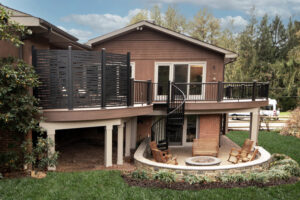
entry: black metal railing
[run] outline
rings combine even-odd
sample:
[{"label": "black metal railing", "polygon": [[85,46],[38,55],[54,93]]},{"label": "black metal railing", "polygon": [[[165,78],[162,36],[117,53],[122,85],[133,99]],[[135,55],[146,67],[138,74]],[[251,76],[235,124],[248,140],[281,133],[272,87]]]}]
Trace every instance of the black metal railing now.
[{"label": "black metal railing", "polygon": [[[190,102],[205,101],[212,101],[241,100],[252,100],[254,101],[258,99],[268,99],[269,83],[259,82],[242,82],[238,83],[222,82],[210,82],[202,83],[196,82],[194,83],[173,83],[186,95],[186,101]],[[167,88],[165,83],[153,83],[154,99],[152,100],[158,103],[167,101],[167,96],[164,88]]]},{"label": "black metal railing", "polygon": [[136,104],[147,104],[147,105],[151,104],[152,100],[152,91],[151,80],[146,81],[138,80],[134,80],[134,97],[133,97],[135,105]]}]

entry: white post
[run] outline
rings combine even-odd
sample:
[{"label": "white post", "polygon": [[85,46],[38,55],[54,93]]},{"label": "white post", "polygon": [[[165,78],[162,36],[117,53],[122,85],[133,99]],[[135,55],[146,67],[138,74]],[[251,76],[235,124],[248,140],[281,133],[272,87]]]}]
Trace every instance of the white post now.
[{"label": "white post", "polygon": [[131,123],[131,149],[136,149],[137,132],[137,117],[133,117],[135,118],[132,118]]},{"label": "white post", "polygon": [[131,122],[129,119],[126,123],[126,134],[125,149],[125,157],[129,157],[130,156],[130,152],[131,138]]},{"label": "white post", "polygon": [[104,161],[105,167],[109,167],[112,166],[112,135],[113,127],[112,125],[108,125],[107,127],[106,125],[105,136],[105,148]]},{"label": "white post", "polygon": [[119,125],[118,128],[118,142],[117,157],[117,165],[123,165],[123,128],[124,128],[123,124],[121,125]]},{"label": "white post", "polygon": [[259,108],[255,108],[254,110],[253,108],[252,114],[249,116],[251,117],[250,122],[251,123],[250,126],[251,126],[250,129],[250,139],[255,142],[253,143],[256,145],[258,144],[258,140],[259,124],[260,113],[259,111],[260,109]]},{"label": "white post", "polygon": [[[55,152],[55,129],[47,129],[47,137],[51,140],[53,141],[53,147],[50,147],[49,152],[49,154],[54,154]],[[48,170],[50,171],[54,171],[56,170],[56,166],[51,166],[53,167],[48,166]]]}]

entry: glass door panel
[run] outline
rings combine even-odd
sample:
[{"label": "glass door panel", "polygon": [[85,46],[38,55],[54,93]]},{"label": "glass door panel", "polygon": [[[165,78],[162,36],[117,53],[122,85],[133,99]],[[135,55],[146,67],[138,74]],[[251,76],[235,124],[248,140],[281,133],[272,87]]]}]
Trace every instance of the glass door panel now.
[{"label": "glass door panel", "polygon": [[187,84],[186,84],[188,81],[188,64],[175,64],[174,67],[174,77],[173,81],[176,83],[185,83],[183,84],[177,84],[178,87],[186,94],[187,94]]},{"label": "glass door panel", "polygon": [[197,127],[196,129],[197,123],[197,116],[195,115],[187,115],[187,123],[186,138],[186,142],[193,142],[193,141],[196,137],[196,131]]},{"label": "glass door panel", "polygon": [[202,96],[200,95],[204,94],[204,85],[202,85],[203,81],[203,66],[201,65],[191,65],[190,68],[190,82],[189,95],[194,96]]},{"label": "glass door panel", "polygon": [[159,66],[158,67],[158,82],[156,86],[156,94],[157,100],[166,100],[167,96],[168,86],[169,77],[170,73],[170,66],[166,65],[161,65]]}]

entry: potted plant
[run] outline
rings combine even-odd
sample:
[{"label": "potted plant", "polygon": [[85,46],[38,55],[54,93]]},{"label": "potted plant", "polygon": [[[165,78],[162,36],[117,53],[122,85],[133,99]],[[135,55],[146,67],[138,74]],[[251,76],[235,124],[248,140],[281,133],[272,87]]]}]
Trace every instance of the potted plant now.
[{"label": "potted plant", "polygon": [[[22,148],[24,152],[24,162],[27,166],[31,166],[32,170],[31,171],[31,176],[35,178],[42,178],[46,177],[47,166],[48,167],[53,167],[56,165],[58,156],[58,152],[56,152],[52,153],[48,150],[54,146],[54,144],[52,140],[48,138],[38,137],[35,145],[32,144],[32,141],[27,141],[22,144]],[[33,147],[30,151],[30,147],[32,146]]]}]

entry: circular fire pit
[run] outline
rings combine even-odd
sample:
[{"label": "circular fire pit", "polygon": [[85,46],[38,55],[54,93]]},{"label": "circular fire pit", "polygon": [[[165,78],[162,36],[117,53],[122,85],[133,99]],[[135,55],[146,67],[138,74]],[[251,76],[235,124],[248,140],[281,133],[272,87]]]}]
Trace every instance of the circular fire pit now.
[{"label": "circular fire pit", "polygon": [[209,156],[195,156],[197,157],[192,157],[188,158],[185,160],[186,164],[190,165],[199,166],[203,166],[218,165],[220,164],[221,160],[215,157]]}]

